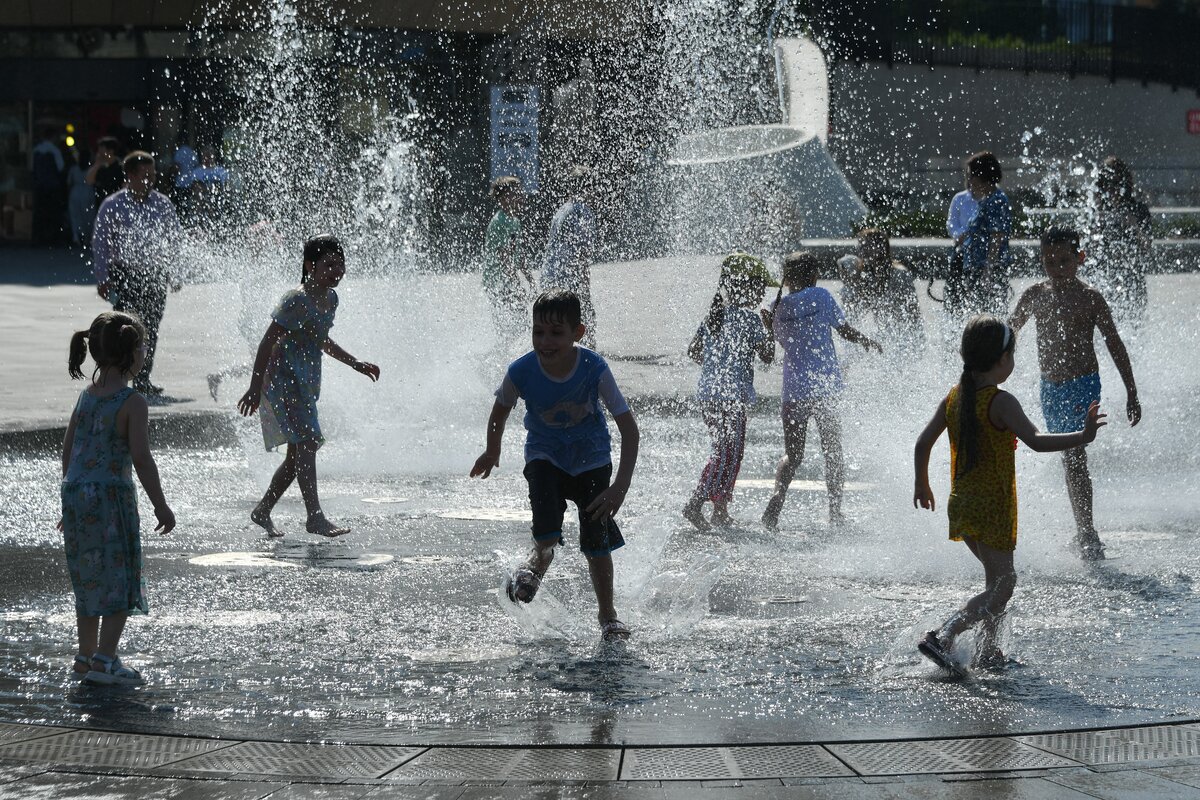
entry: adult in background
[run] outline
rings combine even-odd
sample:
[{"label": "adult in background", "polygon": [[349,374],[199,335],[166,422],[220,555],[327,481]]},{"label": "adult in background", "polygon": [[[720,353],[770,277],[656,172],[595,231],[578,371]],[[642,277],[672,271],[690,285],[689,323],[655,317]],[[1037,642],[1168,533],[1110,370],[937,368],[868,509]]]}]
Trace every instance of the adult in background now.
[{"label": "adult in background", "polygon": [[85,247],[89,242],[96,212],[96,198],[94,188],[86,182],[85,166],[90,158],[85,148],[78,148],[71,151],[71,164],[67,173],[68,197],[68,213],[73,244]]},{"label": "adult in background", "polygon": [[1118,157],[1110,155],[1103,160],[1096,179],[1096,206],[1090,224],[1089,239],[1092,268],[1090,277],[1110,303],[1119,319],[1139,320],[1143,317],[1147,303],[1146,275],[1152,256],[1151,212],[1142,195],[1136,188],[1130,168]]},{"label": "adult in background", "polygon": [[32,155],[33,208],[32,234],[34,242],[40,244],[50,244],[58,242],[62,235],[66,218],[67,202],[65,179],[65,160],[61,149],[55,140],[53,129],[43,129],[41,141],[34,147]]},{"label": "adult in background", "polygon": [[562,289],[571,291],[579,298],[585,332],[581,342],[586,348],[595,349],[595,314],[590,293],[590,267],[593,261],[598,237],[596,217],[587,200],[590,193],[590,171],[582,166],[576,166],[569,173],[566,185],[569,197],[557,210],[552,219],[540,280],[541,290]]},{"label": "adult in background", "polygon": [[100,204],[108,197],[121,189],[125,181],[125,174],[122,162],[122,149],[120,141],[116,137],[106,136],[97,141],[97,154],[85,177],[85,181],[94,188],[96,204]]},{"label": "adult in background", "polygon": [[[110,302],[116,311],[133,311],[142,319],[147,331],[147,353],[143,368],[134,379],[134,388],[149,398],[161,396],[163,389],[152,384],[150,379],[154,361],[158,329],[163,316],[170,273],[177,259],[181,230],[174,206],[167,197],[153,189],[157,175],[154,159],[149,153],[134,150],[123,159],[127,187],[106,198],[97,215],[92,242],[94,269],[99,295]],[[179,283],[173,283],[173,291],[180,288]]]},{"label": "adult in background", "polygon": [[968,158],[964,163],[967,188],[978,206],[967,226],[963,239],[963,303],[960,311],[972,315],[980,313],[993,313],[1003,315],[1007,309],[1009,290],[1009,241],[1013,226],[1013,215],[1010,201],[999,185],[1002,179],[1002,170],[999,161],[991,152],[981,151]]},{"label": "adult in background", "polygon": [[501,176],[491,184],[490,195],[499,207],[487,226],[483,250],[482,284],[491,306],[493,323],[498,344],[508,344],[527,333],[533,278],[525,262],[521,238],[522,227],[520,217],[524,197],[520,180],[514,176]]},{"label": "adult in background", "polygon": [[944,300],[948,311],[956,315],[962,314],[963,270],[963,245],[968,226],[978,209],[978,204],[972,196],[969,188],[965,188],[952,197],[947,217],[946,230],[953,243],[944,293]]}]

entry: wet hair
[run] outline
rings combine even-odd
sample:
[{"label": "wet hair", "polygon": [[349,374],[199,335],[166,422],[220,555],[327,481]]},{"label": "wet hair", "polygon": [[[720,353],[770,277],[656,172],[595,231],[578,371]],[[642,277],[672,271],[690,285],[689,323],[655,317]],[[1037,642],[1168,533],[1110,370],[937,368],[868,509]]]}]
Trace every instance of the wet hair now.
[{"label": "wet hair", "polygon": [[522,186],[520,179],[514,176],[508,175],[497,178],[492,182],[489,192],[489,196],[497,201],[512,196],[517,195],[521,192]]},{"label": "wet hair", "polygon": [[889,264],[892,260],[892,254],[890,244],[890,239],[886,231],[880,228],[874,227],[863,227],[856,232],[856,238],[865,243],[881,243],[883,247],[885,258]]},{"label": "wet hair", "polygon": [[125,174],[128,175],[133,171],[144,166],[154,166],[155,162],[153,157],[150,153],[139,150],[135,150],[126,155],[122,160],[122,164]]},{"label": "wet hair", "polygon": [[1074,251],[1080,250],[1080,242],[1081,238],[1079,232],[1072,228],[1061,226],[1052,226],[1044,231],[1041,237],[1040,243],[1042,249],[1059,244],[1070,244]]},{"label": "wet hair", "polygon": [[974,373],[987,371],[996,365],[1004,354],[1012,352],[1016,343],[1016,335],[1007,324],[996,317],[988,314],[980,314],[968,322],[963,332],[960,351],[963,361],[963,369],[959,386],[958,405],[959,425],[957,470],[959,477],[974,468],[979,461],[979,424],[975,412],[977,388]]},{"label": "wet hair", "polygon": [[84,375],[80,367],[89,351],[96,365],[91,378],[95,383],[97,373],[106,368],[117,368],[122,375],[128,374],[134,363],[138,347],[147,340],[146,330],[137,316],[126,312],[111,311],[102,313],[95,318],[89,329],[75,332],[71,338],[68,363],[68,372],[73,379],[82,379]]},{"label": "wet hair", "polygon": [[799,251],[788,254],[784,257],[782,265],[782,272],[779,289],[775,301],[776,305],[781,300],[784,286],[793,285],[814,286],[820,271],[821,263],[818,257],[812,251]]},{"label": "wet hair", "polygon": [[964,163],[966,170],[970,175],[978,178],[993,186],[1001,182],[1002,178],[1002,170],[998,159],[989,151],[980,151],[967,158]]},{"label": "wet hair", "polygon": [[1135,195],[1134,181],[1132,172],[1126,163],[1121,159],[1113,155],[1109,155],[1102,162],[1096,180],[1096,186],[1099,191],[1105,194],[1115,193],[1122,197],[1130,198]]},{"label": "wet hair", "polygon": [[577,295],[572,291],[560,289],[554,289],[540,294],[533,303],[532,312],[532,319],[550,322],[561,322],[574,329],[581,323],[582,313],[580,301]]},{"label": "wet hair", "polygon": [[314,264],[326,255],[336,255],[344,259],[344,251],[340,240],[332,234],[324,233],[313,236],[305,241],[303,250],[302,283],[307,281],[309,264]]}]

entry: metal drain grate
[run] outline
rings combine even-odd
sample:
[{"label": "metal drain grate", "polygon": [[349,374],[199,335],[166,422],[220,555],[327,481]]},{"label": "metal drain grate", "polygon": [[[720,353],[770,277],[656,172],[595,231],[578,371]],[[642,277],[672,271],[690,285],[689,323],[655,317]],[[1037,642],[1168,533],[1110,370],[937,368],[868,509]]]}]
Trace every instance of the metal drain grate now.
[{"label": "metal drain grate", "polygon": [[824,748],[817,745],[782,746],[773,746],[728,748],[728,752],[736,765],[740,778],[826,777],[854,775],[853,771],[840,762]]},{"label": "metal drain grate", "polygon": [[24,741],[62,734],[68,732],[73,729],[47,726],[6,723],[0,723],[0,744],[6,744],[20,741]]},{"label": "metal drain grate", "polygon": [[245,773],[260,775],[297,776],[315,776],[345,778],[377,778],[420,753],[425,748],[417,747],[322,745],[295,743],[245,742],[216,752],[199,755],[171,765],[173,769],[202,772]]},{"label": "metal drain grate", "polygon": [[621,752],[616,748],[594,749],[541,748],[536,749],[482,748],[432,748],[388,775],[387,778],[403,779],[514,780],[578,780],[607,781],[616,779]]},{"label": "metal drain grate", "polygon": [[1200,731],[1186,726],[1156,726],[1105,731],[1065,733],[1034,736],[1017,737],[1018,741],[1088,764],[1108,764],[1194,757],[1200,756]]},{"label": "metal drain grate", "polygon": [[235,742],[176,737],[94,732],[76,730],[61,735],[0,746],[0,758],[65,764],[125,768],[151,768],[165,765],[198,754],[231,746]]},{"label": "metal drain grate", "polygon": [[829,749],[861,775],[891,775],[937,773],[1002,771],[1078,766],[1076,762],[1050,754],[1009,738],[921,741],[828,745]]},{"label": "metal drain grate", "polygon": [[708,780],[731,779],[738,777],[738,768],[726,748],[704,747],[685,748],[628,748],[625,752],[625,760],[620,776],[622,780]]}]

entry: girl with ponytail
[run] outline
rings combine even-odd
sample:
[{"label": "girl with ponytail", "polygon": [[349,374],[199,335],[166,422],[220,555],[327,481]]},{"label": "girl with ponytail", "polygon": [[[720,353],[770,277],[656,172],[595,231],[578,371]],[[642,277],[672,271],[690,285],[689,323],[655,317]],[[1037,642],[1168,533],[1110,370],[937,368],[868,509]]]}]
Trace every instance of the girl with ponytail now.
[{"label": "girl with ponytail", "polygon": [[1012,559],[1017,542],[1017,507],[1014,452],[1017,438],[1037,453],[1067,450],[1094,441],[1098,428],[1106,424],[1096,402],[1091,404],[1082,431],[1058,434],[1041,433],[1030,421],[1014,396],[998,388],[1014,371],[1015,333],[1005,322],[987,314],[972,318],[963,333],[961,347],[963,369],[958,384],[950,390],[917,440],[914,453],[915,472],[914,505],[934,511],[936,502],[927,476],[931,450],[943,431],[949,430],[951,485],[947,509],[950,539],[963,542],[984,567],[985,588],[935,630],[926,633],[916,646],[923,655],[957,676],[966,672],[954,653],[954,641],[962,633],[978,624],[973,662],[975,666],[999,666],[1006,660],[998,641],[998,630],[1017,581]]},{"label": "girl with ponytail", "polygon": [[147,401],[128,384],[141,371],[147,356],[147,333],[140,320],[130,314],[116,311],[99,314],[88,330],[75,332],[70,343],[68,370],[72,378],[82,379],[84,358],[90,353],[95,363],[90,385],[81,392],[67,428],[63,446],[62,515],[58,528],[63,532],[66,559],[75,595],[79,649],[73,664],[74,673],[86,682],[96,684],[136,684],[143,681],[138,671],[122,664],[116,651],[128,615],[148,612],[142,568],[140,524],[132,473],[134,469],[153,505],[159,533],[166,534],[175,526],[175,517],[166,502],[149,444]]}]

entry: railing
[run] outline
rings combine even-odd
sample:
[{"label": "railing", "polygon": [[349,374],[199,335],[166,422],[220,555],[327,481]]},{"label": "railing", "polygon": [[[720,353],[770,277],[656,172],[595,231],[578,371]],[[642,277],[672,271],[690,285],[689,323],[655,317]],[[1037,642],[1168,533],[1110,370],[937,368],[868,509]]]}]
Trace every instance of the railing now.
[{"label": "railing", "polygon": [[813,32],[833,55],[843,59],[1044,72],[1099,75],[1114,80],[1122,78],[1158,82],[1200,90],[1200,14],[1078,0],[918,0],[884,3],[868,1],[826,4],[812,13]]}]

